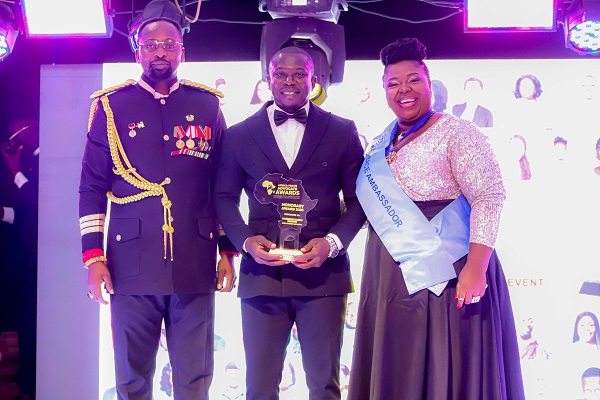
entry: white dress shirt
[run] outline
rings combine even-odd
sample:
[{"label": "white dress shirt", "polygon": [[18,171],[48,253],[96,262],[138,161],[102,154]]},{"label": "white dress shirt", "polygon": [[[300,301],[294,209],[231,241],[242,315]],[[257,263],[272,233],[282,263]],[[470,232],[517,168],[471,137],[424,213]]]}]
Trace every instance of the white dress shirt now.
[{"label": "white dress shirt", "polygon": [[[276,142],[285,161],[289,169],[292,166],[298,154],[301,143],[304,135],[305,126],[292,118],[289,119],[281,125],[277,126],[274,121],[274,114],[275,110],[285,112],[274,103],[267,108],[267,114]],[[308,115],[310,105],[308,102],[303,107]]]}]

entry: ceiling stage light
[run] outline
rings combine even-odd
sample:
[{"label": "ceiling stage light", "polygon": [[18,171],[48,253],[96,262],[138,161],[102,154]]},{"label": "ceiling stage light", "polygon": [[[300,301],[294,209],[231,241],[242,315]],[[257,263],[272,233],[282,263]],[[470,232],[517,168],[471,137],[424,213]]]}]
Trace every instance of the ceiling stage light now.
[{"label": "ceiling stage light", "polygon": [[[313,58],[314,72],[321,89],[326,92],[329,86],[341,83],[343,79],[345,58],[346,58],[344,33],[343,27],[327,21],[316,19],[298,17],[294,18],[279,19],[265,23],[262,32],[260,54],[261,66],[263,81],[268,75],[269,63],[273,55],[282,48],[292,46],[298,47],[306,51]],[[318,97],[324,101],[326,94],[319,92]]]},{"label": "ceiling stage light", "polygon": [[15,21],[13,12],[9,7],[2,3],[0,3],[0,61],[1,61],[10,55],[13,51],[15,42],[19,32],[15,27]]},{"label": "ceiling stage light", "polygon": [[26,37],[112,37],[113,27],[112,18],[109,14],[108,0],[21,0],[22,4],[25,26]]},{"label": "ceiling stage light", "polygon": [[600,0],[573,0],[568,8],[564,11],[563,25],[565,32],[565,45],[569,48],[581,54],[597,54],[600,50]]},{"label": "ceiling stage light", "polygon": [[268,11],[273,19],[288,18],[302,16],[325,20],[330,22],[337,23],[339,18],[340,12],[343,10],[347,11],[347,4],[346,0],[259,0],[259,11]]},{"label": "ceiling stage light", "polygon": [[311,95],[311,100],[316,104],[320,104],[326,99],[328,86],[342,83],[346,56],[345,45],[345,36],[343,27],[336,24],[341,10],[347,10],[346,0],[259,0],[259,10],[264,12],[268,11],[274,20],[266,23],[262,30],[260,54],[262,77],[266,80],[270,60],[275,53],[282,48],[292,46],[301,48],[307,52],[313,60],[317,84]]}]

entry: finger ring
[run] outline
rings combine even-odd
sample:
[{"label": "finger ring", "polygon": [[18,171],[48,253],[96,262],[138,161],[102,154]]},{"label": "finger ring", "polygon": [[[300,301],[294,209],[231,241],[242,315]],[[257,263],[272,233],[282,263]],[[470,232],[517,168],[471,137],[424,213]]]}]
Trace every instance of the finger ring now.
[{"label": "finger ring", "polygon": [[476,303],[480,301],[481,300],[481,296],[473,296],[471,300],[471,303]]},{"label": "finger ring", "polygon": [[460,301],[464,301],[464,297],[458,297],[457,300]]},{"label": "finger ring", "polygon": [[87,296],[89,299],[93,299],[94,297],[92,293],[93,292],[89,292],[88,291]]}]

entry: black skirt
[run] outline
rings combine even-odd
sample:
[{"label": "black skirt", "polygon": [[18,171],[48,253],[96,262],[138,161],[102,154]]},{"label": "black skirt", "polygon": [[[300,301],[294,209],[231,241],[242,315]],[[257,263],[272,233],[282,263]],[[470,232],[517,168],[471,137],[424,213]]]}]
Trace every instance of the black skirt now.
[{"label": "black skirt", "polygon": [[[348,400],[523,400],[524,396],[515,326],[506,281],[497,255],[493,251],[487,272],[487,290],[479,303],[464,306],[458,311],[454,298],[457,279],[452,279],[439,297],[425,289],[412,295],[408,294],[401,269],[392,258],[373,229],[369,228],[366,248]],[[433,218],[449,201],[416,202],[428,219]],[[467,261],[464,256],[454,264],[458,276]]]}]

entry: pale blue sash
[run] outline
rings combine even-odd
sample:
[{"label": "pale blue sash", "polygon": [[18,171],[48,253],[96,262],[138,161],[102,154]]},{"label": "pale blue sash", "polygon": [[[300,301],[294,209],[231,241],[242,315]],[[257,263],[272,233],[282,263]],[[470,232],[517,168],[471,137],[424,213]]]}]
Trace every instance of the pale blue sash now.
[{"label": "pale blue sash", "polygon": [[383,133],[375,138],[369,151],[366,155],[357,180],[357,195],[371,225],[394,260],[400,264],[409,294],[426,288],[439,296],[449,280],[456,277],[453,263],[467,254],[469,247],[469,226],[470,206],[462,194],[447,206],[429,222],[421,211],[396,182],[385,157],[385,149],[390,144],[392,130],[396,129],[396,120],[386,128]]}]

